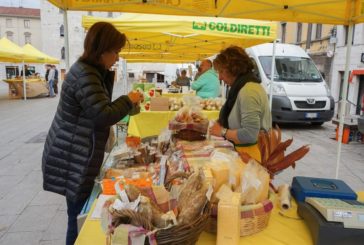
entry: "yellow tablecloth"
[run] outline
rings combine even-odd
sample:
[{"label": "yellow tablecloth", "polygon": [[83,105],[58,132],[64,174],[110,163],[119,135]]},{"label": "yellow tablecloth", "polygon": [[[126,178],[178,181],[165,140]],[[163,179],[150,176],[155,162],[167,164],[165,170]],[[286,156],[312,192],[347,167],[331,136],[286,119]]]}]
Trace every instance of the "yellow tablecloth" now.
[{"label": "yellow tablecloth", "polygon": [[195,94],[193,93],[187,93],[189,94],[183,93],[162,93],[162,97],[177,98],[182,98],[184,96],[190,96]]},{"label": "yellow tablecloth", "polygon": [[[292,207],[289,212],[281,213],[279,207],[278,209],[276,204],[271,215],[268,227],[264,230],[260,232],[250,236],[240,238],[240,244],[245,245],[267,244],[272,245],[277,244],[278,245],[284,244],[307,245],[313,244],[310,233],[303,220],[299,218],[296,212],[297,208],[295,201],[292,201]],[[105,235],[102,231],[99,220],[91,220],[90,217],[96,203],[94,203],[83,226],[75,244],[78,245],[90,245],[105,244],[106,239]],[[202,233],[198,242],[197,245],[216,244],[216,236],[205,232]],[[364,201],[364,191],[358,193],[359,195],[359,200]]]},{"label": "yellow tablecloth", "polygon": [[[134,136],[138,136],[143,138],[146,137],[160,134],[164,128],[168,127],[169,121],[175,117],[176,111],[147,111],[137,114],[139,115],[131,116],[130,119],[128,129],[128,134]],[[218,118],[219,111],[202,111],[210,120],[214,120]]]}]

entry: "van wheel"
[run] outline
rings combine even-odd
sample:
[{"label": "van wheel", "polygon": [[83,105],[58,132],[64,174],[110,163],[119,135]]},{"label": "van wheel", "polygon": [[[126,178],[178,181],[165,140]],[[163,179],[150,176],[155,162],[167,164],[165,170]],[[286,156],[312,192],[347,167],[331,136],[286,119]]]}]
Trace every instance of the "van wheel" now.
[{"label": "van wheel", "polygon": [[311,125],[316,126],[320,126],[324,124],[324,122],[311,122]]}]

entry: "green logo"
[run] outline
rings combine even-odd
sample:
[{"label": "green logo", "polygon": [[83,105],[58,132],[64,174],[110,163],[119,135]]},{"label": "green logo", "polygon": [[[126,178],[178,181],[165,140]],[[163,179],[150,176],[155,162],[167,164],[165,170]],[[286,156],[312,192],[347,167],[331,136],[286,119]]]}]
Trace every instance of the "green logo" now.
[{"label": "green logo", "polygon": [[248,35],[265,36],[270,36],[271,27],[270,26],[258,25],[254,25],[236,24],[232,23],[212,22],[197,22],[193,21],[192,25],[192,29],[205,31],[207,30],[211,31],[226,32],[244,34]]}]

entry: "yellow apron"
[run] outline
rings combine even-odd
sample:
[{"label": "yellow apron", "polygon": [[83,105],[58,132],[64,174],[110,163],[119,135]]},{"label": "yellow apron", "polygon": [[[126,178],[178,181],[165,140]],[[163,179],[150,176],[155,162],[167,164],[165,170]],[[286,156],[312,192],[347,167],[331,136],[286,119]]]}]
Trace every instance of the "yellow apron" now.
[{"label": "yellow apron", "polygon": [[252,144],[235,144],[235,148],[237,152],[243,152],[248,154],[253,158],[259,162],[261,162],[261,155],[258,146],[258,144],[256,143]]}]

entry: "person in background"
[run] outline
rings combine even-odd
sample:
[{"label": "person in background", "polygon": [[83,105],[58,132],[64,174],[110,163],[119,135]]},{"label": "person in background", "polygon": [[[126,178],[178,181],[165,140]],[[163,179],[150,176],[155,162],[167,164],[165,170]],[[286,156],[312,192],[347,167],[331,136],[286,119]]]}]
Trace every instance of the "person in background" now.
[{"label": "person in background", "polygon": [[82,55],[72,66],[66,76],[62,86],[59,103],[45,142],[42,160],[43,186],[44,190],[54,192],[65,196],[67,205],[68,223],[66,241],[67,245],[74,244],[78,234],[77,229],[77,218],[92,190],[95,178],[99,173],[104,157],[105,146],[109,136],[111,126],[115,124],[127,115],[138,113],[139,104],[143,99],[143,95],[138,92],[131,92],[127,95],[123,95],[112,101],[112,97],[114,78],[114,72],[109,71],[113,64],[119,60],[119,53],[126,43],[126,36],[118,31],[111,23],[99,22],[93,25],[87,33],[84,42],[84,50]]},{"label": "person in background", "polygon": [[59,75],[58,70],[55,65],[51,66],[53,67],[55,71],[54,80],[53,86],[54,92],[57,96],[58,92],[58,85]]},{"label": "person in background", "polygon": [[189,88],[190,84],[191,79],[185,74],[187,74],[186,70],[182,70],[181,73],[181,74],[176,80],[176,84],[181,87],[182,86],[188,86]]},{"label": "person in background", "polygon": [[219,79],[223,80],[230,88],[227,99],[220,112],[218,121],[209,129],[211,135],[220,136],[234,143],[235,149],[239,152],[245,152],[260,162],[261,158],[257,143],[259,131],[264,130],[268,131],[272,125],[272,119],[267,95],[264,89],[261,85],[261,81],[253,74],[253,64],[246,52],[241,48],[236,46],[232,46],[221,51],[217,56],[213,63],[215,68],[219,74]]},{"label": "person in background", "polygon": [[49,72],[51,68],[51,65],[50,64],[46,64],[45,66],[46,70],[45,77],[45,79],[48,83],[48,78]]},{"label": "person in background", "polygon": [[[31,76],[32,74],[32,72],[28,69],[28,65],[25,64],[24,66],[25,72],[25,77]],[[21,70],[21,72],[20,76],[23,76],[23,70]]]},{"label": "person in background", "polygon": [[55,68],[52,66],[50,66],[49,72],[47,77],[48,81],[49,95],[49,97],[55,97],[56,95],[54,93],[54,88],[53,88],[55,76]]},{"label": "person in background", "polygon": [[198,66],[197,73],[195,74],[194,81],[195,81],[200,77],[201,73],[201,66]]},{"label": "person in background", "polygon": [[196,95],[202,98],[214,98],[219,96],[220,94],[220,83],[217,74],[213,68],[212,67],[212,63],[210,60],[206,59],[201,62],[199,69],[200,74],[198,78],[195,82],[192,83],[191,88],[196,91]]}]

